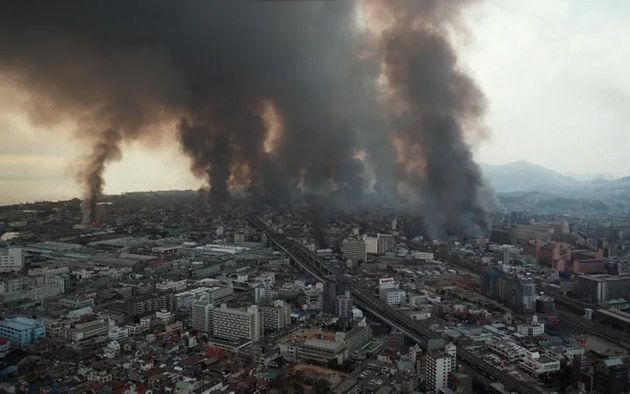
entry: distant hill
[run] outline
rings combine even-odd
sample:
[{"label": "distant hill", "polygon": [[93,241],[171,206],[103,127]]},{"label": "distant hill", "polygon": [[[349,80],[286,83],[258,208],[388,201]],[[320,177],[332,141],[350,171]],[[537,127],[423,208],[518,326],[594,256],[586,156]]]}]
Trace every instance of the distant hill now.
[{"label": "distant hill", "polygon": [[480,164],[485,182],[493,188],[498,194],[498,199],[505,209],[511,210],[532,209],[542,212],[560,214],[585,214],[598,215],[603,212],[624,216],[630,218],[630,176],[614,180],[598,177],[589,179],[581,176],[577,179],[525,161],[519,161],[502,165]]},{"label": "distant hill", "polygon": [[520,191],[547,191],[551,189],[555,190],[570,187],[578,186],[581,182],[571,177],[563,175],[547,168],[524,161],[519,161],[501,165],[496,165],[480,164],[484,178],[492,185],[497,192],[502,192],[506,193]]},{"label": "distant hill", "polygon": [[626,176],[626,177],[621,178],[617,180],[618,183],[623,184],[630,184],[630,176]]}]

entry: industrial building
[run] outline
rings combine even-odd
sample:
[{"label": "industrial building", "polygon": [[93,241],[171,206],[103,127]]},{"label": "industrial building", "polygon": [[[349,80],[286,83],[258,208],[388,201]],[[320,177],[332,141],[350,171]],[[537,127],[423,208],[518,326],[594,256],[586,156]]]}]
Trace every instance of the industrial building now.
[{"label": "industrial building", "polygon": [[615,275],[598,274],[596,275],[581,275],[577,276],[576,292],[576,296],[582,300],[599,304],[603,304],[610,300],[619,298],[630,299],[630,274]]}]

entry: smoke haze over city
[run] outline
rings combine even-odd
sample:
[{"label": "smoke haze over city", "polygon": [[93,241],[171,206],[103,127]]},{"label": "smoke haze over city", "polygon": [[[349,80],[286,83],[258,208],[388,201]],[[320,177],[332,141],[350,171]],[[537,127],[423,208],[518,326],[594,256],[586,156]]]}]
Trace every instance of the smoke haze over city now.
[{"label": "smoke haze over city", "polygon": [[431,233],[472,233],[485,226],[485,215],[480,199],[481,175],[463,135],[483,131],[484,96],[463,70],[448,35],[459,32],[460,15],[468,2],[409,1],[313,2],[190,3],[184,6],[170,2],[124,1],[95,7],[79,1],[58,7],[47,2],[5,4],[2,10],[3,50],[0,69],[31,95],[30,118],[45,126],[69,118],[77,120],[75,133],[86,154],[77,175],[84,189],[83,202],[86,223],[93,220],[95,205],[102,197],[105,171],[110,163],[123,158],[122,142],[151,139],[170,123],[183,152],[190,158],[192,174],[206,180],[211,204],[227,202],[232,191],[243,191],[256,201],[275,204],[311,201],[326,198],[328,206],[344,207],[368,197],[391,207],[402,207],[423,216]]},{"label": "smoke haze over city", "polygon": [[[614,29],[592,29],[582,46],[570,45],[570,37],[588,20],[574,4],[539,4],[535,7],[555,17],[565,30],[545,24],[524,5],[513,2],[391,2],[365,1],[348,4],[270,4],[212,5],[194,2],[185,7],[167,3],[117,2],[97,7],[68,3],[61,8],[38,2],[2,5],[3,53],[0,59],[0,96],[5,104],[0,117],[2,202],[73,196],[80,184],[88,213],[103,192],[206,187],[215,203],[225,199],[229,190],[254,196],[255,201],[293,203],[327,196],[340,208],[366,199],[377,200],[427,216],[435,232],[473,230],[484,222],[478,195],[479,179],[468,145],[474,146],[476,159],[496,164],[525,159],[571,174],[613,177],[627,174],[621,147],[629,134],[622,131],[625,79],[611,66],[605,74],[597,71],[607,63],[607,47],[594,47],[595,42],[615,42]],[[574,58],[597,51],[601,64],[590,67],[574,60],[570,71],[550,55],[560,50],[536,36],[556,36]],[[587,160],[566,162],[567,157],[553,154],[552,143],[536,147],[530,141],[545,138],[562,141]],[[592,15],[611,27],[628,10],[603,3]],[[516,41],[530,52],[533,44],[547,63],[535,68],[507,43]],[[545,71],[559,76],[554,92],[533,92],[534,81],[545,79]],[[427,132],[445,126],[435,120],[449,110],[454,132]],[[528,41],[518,37],[509,22],[533,32]],[[544,112],[552,109],[551,96],[560,104],[555,118]],[[533,105],[540,117],[527,116],[526,105]],[[587,108],[614,102],[596,114]],[[598,124],[606,130],[607,138],[597,138]],[[606,150],[607,155],[596,161],[593,153]],[[469,196],[463,202],[454,190]],[[591,92],[590,98],[574,92]],[[286,18],[296,23],[278,22]],[[624,60],[624,50],[616,52]]]}]

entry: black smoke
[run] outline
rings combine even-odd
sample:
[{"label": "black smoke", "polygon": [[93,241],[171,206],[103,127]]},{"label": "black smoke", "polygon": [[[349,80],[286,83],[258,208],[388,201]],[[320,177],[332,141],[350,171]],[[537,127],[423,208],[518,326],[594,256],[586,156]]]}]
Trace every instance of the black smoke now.
[{"label": "black smoke", "polygon": [[[121,157],[121,143],[140,138],[153,138],[161,121],[176,120],[176,138],[191,160],[191,171],[207,180],[211,204],[226,202],[233,191],[242,191],[261,203],[324,202],[329,209],[353,207],[368,199],[421,214],[433,234],[471,233],[486,225],[479,198],[480,176],[463,136],[466,127],[479,123],[485,100],[470,78],[458,69],[457,56],[448,38],[450,29],[456,29],[463,1],[271,1],[171,1],[159,0],[69,1],[59,2],[26,0],[0,2],[0,72],[10,75],[33,96],[32,117],[42,113],[79,120],[77,134],[91,151],[80,174],[85,188],[85,220],[93,219],[93,207],[102,194],[106,164]],[[370,11],[383,28],[375,31],[359,27],[359,14]],[[393,15],[395,23],[385,23]]]}]

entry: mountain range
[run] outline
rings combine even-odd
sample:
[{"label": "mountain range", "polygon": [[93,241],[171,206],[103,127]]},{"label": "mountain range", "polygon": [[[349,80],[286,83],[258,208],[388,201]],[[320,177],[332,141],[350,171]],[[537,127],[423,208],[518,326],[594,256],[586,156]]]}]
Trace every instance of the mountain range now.
[{"label": "mountain range", "polygon": [[524,192],[557,192],[568,191],[574,189],[617,189],[630,187],[630,176],[617,179],[609,179],[602,177],[589,178],[564,175],[550,169],[522,160],[501,165],[480,164],[484,179],[499,193]]}]

